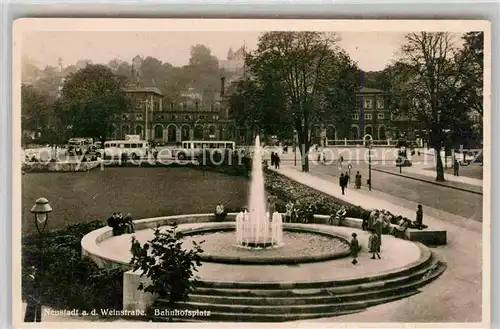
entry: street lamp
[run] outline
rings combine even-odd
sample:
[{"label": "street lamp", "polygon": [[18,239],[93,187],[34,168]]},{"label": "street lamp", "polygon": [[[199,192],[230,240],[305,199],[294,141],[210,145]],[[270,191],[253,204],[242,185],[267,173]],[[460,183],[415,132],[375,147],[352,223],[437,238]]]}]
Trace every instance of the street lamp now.
[{"label": "street lamp", "polygon": [[37,298],[28,298],[25,316],[25,322],[41,322],[41,308],[42,306],[39,299],[42,294],[40,283],[40,277],[43,272],[43,257],[44,251],[43,234],[48,222],[48,214],[53,211],[47,199],[42,197],[42,198],[37,199],[30,211],[34,214],[35,224],[37,230],[39,234],[39,241],[40,255],[38,273],[31,274],[34,281],[34,287],[37,294]]},{"label": "street lamp", "polygon": [[371,157],[372,143],[371,139],[369,139],[366,141],[366,145],[367,143],[369,153],[368,154],[368,169],[369,171],[368,176],[369,174],[368,181],[369,190],[370,192],[372,188],[372,184],[371,163]]}]

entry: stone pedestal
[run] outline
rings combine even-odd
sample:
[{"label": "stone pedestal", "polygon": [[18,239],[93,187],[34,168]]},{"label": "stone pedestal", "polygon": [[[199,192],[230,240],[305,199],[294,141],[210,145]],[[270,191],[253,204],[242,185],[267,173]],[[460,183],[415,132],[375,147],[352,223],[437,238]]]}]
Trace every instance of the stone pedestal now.
[{"label": "stone pedestal", "polygon": [[123,273],[123,310],[136,311],[146,311],[146,309],[154,304],[156,298],[153,294],[144,292],[143,290],[138,290],[139,284],[142,283],[146,285],[151,282],[148,278],[144,277],[140,277],[141,271],[135,271],[131,270]]}]

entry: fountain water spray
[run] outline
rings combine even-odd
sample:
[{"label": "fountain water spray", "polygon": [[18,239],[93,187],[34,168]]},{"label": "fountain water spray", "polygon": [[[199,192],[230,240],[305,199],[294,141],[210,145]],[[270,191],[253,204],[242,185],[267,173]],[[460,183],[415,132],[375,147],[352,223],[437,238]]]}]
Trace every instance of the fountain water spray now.
[{"label": "fountain water spray", "polygon": [[266,205],[264,183],[264,178],[262,166],[262,150],[260,144],[260,139],[258,135],[255,139],[255,148],[253,153],[253,157],[251,177],[250,199],[248,212],[240,212],[236,217],[236,235],[237,243],[244,246],[262,248],[269,247],[282,244],[283,230],[282,216],[277,211],[270,215],[266,210]]}]

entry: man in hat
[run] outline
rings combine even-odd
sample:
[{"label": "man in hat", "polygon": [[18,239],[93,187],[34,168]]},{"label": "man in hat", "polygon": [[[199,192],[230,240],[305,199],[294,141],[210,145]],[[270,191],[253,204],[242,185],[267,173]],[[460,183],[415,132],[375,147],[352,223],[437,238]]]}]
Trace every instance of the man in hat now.
[{"label": "man in hat", "polygon": [[352,233],[352,238],[350,242],[350,253],[353,259],[352,262],[354,265],[358,263],[357,259],[360,249],[360,245],[358,240],[357,239],[357,235],[356,233]]}]

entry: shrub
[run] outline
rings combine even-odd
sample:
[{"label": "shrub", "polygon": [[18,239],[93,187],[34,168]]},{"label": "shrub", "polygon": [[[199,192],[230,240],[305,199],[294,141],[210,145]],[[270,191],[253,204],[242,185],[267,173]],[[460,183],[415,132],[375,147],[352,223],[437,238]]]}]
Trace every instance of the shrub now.
[{"label": "shrub", "polygon": [[[298,220],[302,220],[310,215],[311,209],[315,214],[328,215],[334,214],[339,210],[341,206],[345,206],[347,213],[347,217],[359,218],[367,220],[371,210],[367,210],[359,206],[353,206],[341,200],[335,198],[292,180],[271,170],[265,170],[265,189],[275,194],[280,199],[285,202],[294,202],[294,210]],[[389,213],[393,219],[398,217]],[[284,211],[283,207],[278,211]]]},{"label": "shrub", "polygon": [[[123,270],[105,270],[98,268],[96,264],[88,258],[82,258],[80,242],[84,235],[104,225],[101,221],[93,221],[69,226],[60,230],[45,233],[43,237],[44,241],[43,258],[38,235],[29,236],[23,239],[22,258],[22,290],[23,298],[30,296],[36,296],[45,305],[56,308],[87,310],[104,308],[121,309],[122,305],[122,288]],[[36,274],[41,285],[40,290],[36,290],[28,276],[32,266],[38,269],[43,268]]]},{"label": "shrub", "polygon": [[145,276],[149,278],[152,284],[145,286],[142,282],[137,289],[152,293],[167,299],[169,307],[172,309],[176,302],[182,301],[186,300],[189,294],[194,288],[196,281],[194,278],[194,272],[197,272],[197,267],[201,266],[201,259],[199,254],[203,252],[199,244],[193,241],[193,249],[183,249],[182,235],[176,232],[176,225],[170,229],[162,230],[158,226],[154,233],[154,237],[142,246],[134,237],[132,240],[131,252],[133,257],[130,263],[134,266],[134,270],[142,270],[141,276]]}]

